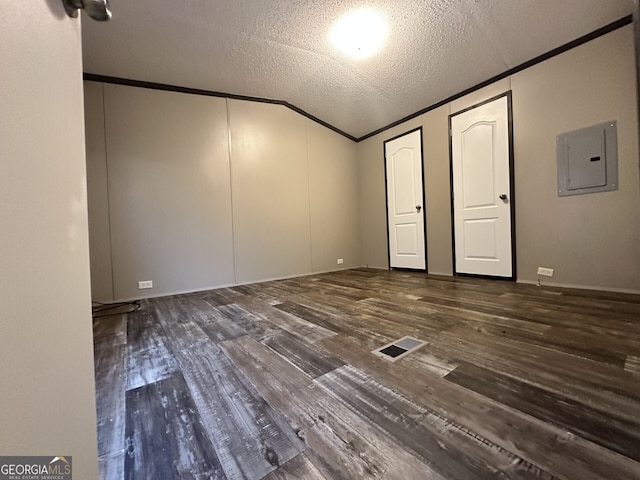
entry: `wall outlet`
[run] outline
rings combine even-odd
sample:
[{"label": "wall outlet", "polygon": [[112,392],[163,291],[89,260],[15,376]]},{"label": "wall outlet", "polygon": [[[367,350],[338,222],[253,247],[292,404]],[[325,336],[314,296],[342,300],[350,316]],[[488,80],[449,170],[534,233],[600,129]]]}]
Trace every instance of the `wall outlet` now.
[{"label": "wall outlet", "polygon": [[146,289],[152,289],[153,287],[153,281],[149,280],[150,281],[139,281],[138,284],[138,288],[139,290]]},{"label": "wall outlet", "polygon": [[344,259],[340,258],[338,259],[337,260],[337,264],[342,264],[344,263]]},{"label": "wall outlet", "polygon": [[540,267],[538,267],[537,274],[541,276],[553,277],[554,273],[554,269],[550,268]]}]

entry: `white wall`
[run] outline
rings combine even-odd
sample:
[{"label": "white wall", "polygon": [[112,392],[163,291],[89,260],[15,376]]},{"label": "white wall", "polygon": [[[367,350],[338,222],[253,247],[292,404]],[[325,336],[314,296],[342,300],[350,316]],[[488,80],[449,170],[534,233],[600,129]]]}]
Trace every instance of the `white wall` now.
[{"label": "white wall", "polygon": [[[221,153],[228,137],[229,175],[221,170],[219,177],[230,185],[191,190],[191,177],[203,187],[206,183],[186,149],[172,151],[162,135],[162,149],[153,146],[158,133],[145,133],[151,125],[173,122],[190,131],[191,107],[159,110],[161,104],[191,104],[197,111],[213,99],[166,92],[145,92],[140,88],[105,85],[106,126],[107,156],[90,146],[90,169],[109,170],[110,210],[91,222],[111,225],[112,247],[105,251],[106,236],[92,245],[94,264],[106,265],[110,253],[114,267],[114,296],[95,297],[104,300],[164,294],[336,269],[336,258],[345,258],[344,267],[361,265],[388,268],[383,149],[384,140],[422,125],[424,141],[428,271],[434,274],[452,275],[452,257],[448,115],[504,92],[512,90],[514,127],[517,281],[535,282],[537,265],[555,268],[555,277],[544,282],[589,288],[640,291],[640,190],[638,176],[637,84],[632,26],[628,25],[520,72],[366,140],[357,145],[283,107],[236,100],[226,101],[227,124],[223,125],[222,100],[217,98],[220,119],[215,128]],[[618,120],[621,188],[615,192],[558,198],[556,193],[555,138],[556,134],[613,119]],[[179,197],[203,195],[183,209],[168,197],[171,187]],[[136,280],[153,279],[159,287],[150,292],[136,290]],[[232,255],[226,240],[219,249],[214,239],[233,231]],[[103,286],[112,281],[110,268],[93,268],[93,275],[104,274]],[[218,218],[212,213],[217,207],[227,211],[226,197],[231,203],[231,217]],[[141,191],[149,195],[148,203],[132,204],[130,199]],[[174,224],[191,237],[179,240],[177,231],[164,231]],[[175,173],[157,179],[161,164]],[[206,260],[201,264],[180,271],[181,262],[191,266],[198,257]],[[87,117],[104,114],[92,107],[88,101]],[[90,121],[99,132],[90,139],[104,134],[96,118]],[[216,217],[215,226],[203,227],[201,222]],[[146,228],[151,220],[162,228]],[[107,201],[102,197],[91,205]],[[180,143],[180,135],[170,143]],[[211,235],[200,236],[208,228]]]},{"label": "white wall", "polygon": [[[514,75],[511,80],[513,99],[516,196],[516,233],[518,245],[518,276],[521,281],[535,282],[537,266],[555,267],[555,278],[542,281],[566,285],[640,292],[640,190],[638,140],[637,86],[632,25],[625,27]],[[564,197],[557,196],[556,157],[555,135],[612,120],[617,120],[619,187],[616,191]]]},{"label": "white wall", "polygon": [[91,263],[91,292],[97,295],[95,299],[114,299],[112,275],[111,236],[110,230],[106,154],[106,141],[104,133],[103,85],[98,83],[84,82],[85,125],[87,168],[88,200],[90,253]]},{"label": "white wall", "polygon": [[449,105],[445,105],[358,143],[358,156],[360,184],[361,246],[362,250],[361,257],[364,264],[376,268],[389,268],[387,242],[387,228],[384,163],[384,141],[398,136],[422,126],[423,146],[425,208],[427,228],[427,269],[430,274],[452,275],[451,222],[449,175],[448,121]]},{"label": "white wall", "polygon": [[[85,81],[90,208],[93,299],[102,301],[168,294],[359,266],[359,215],[356,143],[280,105],[210,97]],[[153,290],[137,290],[138,280],[153,280]]]},{"label": "white wall", "polygon": [[230,100],[229,105],[233,197],[237,278],[241,282],[250,282],[268,278],[292,276],[311,272],[309,181],[309,172],[305,118],[289,109],[280,106],[246,101]]},{"label": "white wall", "polygon": [[226,105],[224,99],[105,84],[106,135],[111,236],[114,294],[116,299],[136,296],[138,280],[153,280],[154,292],[173,292],[205,288],[217,284],[229,284],[234,282],[232,228]]},{"label": "white wall", "polygon": [[2,455],[69,455],[73,457],[73,477],[79,479],[97,479],[97,452],[89,268],[86,185],[84,143],[80,22],[67,17],[60,2],[48,1],[22,2],[3,2],[0,11],[0,226],[0,367],[2,406],[0,413],[0,451]]},{"label": "white wall", "polygon": [[[538,266],[555,268],[553,279],[542,278],[543,283],[577,287],[640,292],[640,192],[638,138],[636,59],[632,26],[628,25],[531,67],[359,143],[358,148],[361,182],[362,262],[372,266],[388,268],[387,251],[383,141],[422,125],[424,140],[428,259],[429,273],[452,274],[451,218],[447,116],[511,89],[513,102],[517,281],[535,283]],[[555,138],[557,134],[604,122],[617,119],[618,131],[619,190],[611,192],[565,197],[557,197]]]},{"label": "white wall", "polygon": [[309,189],[312,267],[317,270],[330,270],[337,267],[336,260],[341,257],[347,266],[358,266],[360,261],[360,244],[359,173],[356,155],[357,144],[310,120],[306,119],[309,169]]}]

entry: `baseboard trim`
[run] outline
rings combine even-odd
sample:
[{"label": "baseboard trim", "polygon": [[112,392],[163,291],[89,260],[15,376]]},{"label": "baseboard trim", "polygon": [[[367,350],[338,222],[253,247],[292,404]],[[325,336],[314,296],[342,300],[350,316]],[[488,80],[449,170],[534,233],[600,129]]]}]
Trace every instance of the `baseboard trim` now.
[{"label": "baseboard trim", "polygon": [[112,303],[132,301],[181,295],[233,287],[245,285],[256,284],[273,281],[290,279],[348,270],[365,267],[362,265],[352,265],[334,269],[309,272],[299,274],[282,276],[236,283],[231,283],[192,289],[183,290],[138,296],[128,297],[116,299],[107,303]]},{"label": "baseboard trim", "polygon": [[[600,286],[583,285],[564,283],[560,283],[544,281],[541,280],[541,287],[552,287],[582,290],[596,291],[640,295],[640,290],[634,289],[617,288]],[[529,280],[520,280],[520,279],[515,282],[517,283],[531,285],[537,285],[537,281]]]}]

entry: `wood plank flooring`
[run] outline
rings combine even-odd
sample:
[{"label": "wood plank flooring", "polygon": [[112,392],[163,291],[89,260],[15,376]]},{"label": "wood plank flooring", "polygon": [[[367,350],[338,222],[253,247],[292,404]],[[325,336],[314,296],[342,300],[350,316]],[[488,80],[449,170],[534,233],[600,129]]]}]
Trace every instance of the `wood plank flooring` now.
[{"label": "wood plank flooring", "polygon": [[[131,314],[95,319],[94,334],[100,475],[103,480],[242,479],[291,480],[417,479],[450,480],[493,479],[640,480],[640,296],[532,286],[480,279],[439,277],[417,273],[377,270],[365,268],[141,301],[142,309]],[[428,341],[426,346],[393,363],[372,355],[370,351],[406,335]]]}]

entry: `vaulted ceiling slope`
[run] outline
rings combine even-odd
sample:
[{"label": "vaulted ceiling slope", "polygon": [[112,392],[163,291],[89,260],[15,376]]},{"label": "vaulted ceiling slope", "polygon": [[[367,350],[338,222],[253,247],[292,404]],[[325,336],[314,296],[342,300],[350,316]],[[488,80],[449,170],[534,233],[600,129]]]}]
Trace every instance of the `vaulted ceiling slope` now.
[{"label": "vaulted ceiling slope", "polygon": [[[84,70],[88,73],[282,101],[293,105],[354,137],[358,138],[469,88],[633,13],[635,0],[336,0],[111,0],[112,20],[102,24],[83,17]],[[389,33],[385,46],[377,55],[364,60],[352,60],[335,49],[328,37],[331,26],[345,13],[362,6],[377,8],[389,21]]]}]

